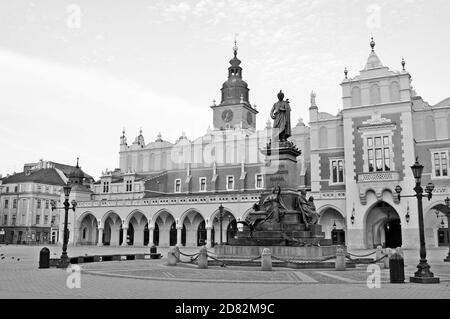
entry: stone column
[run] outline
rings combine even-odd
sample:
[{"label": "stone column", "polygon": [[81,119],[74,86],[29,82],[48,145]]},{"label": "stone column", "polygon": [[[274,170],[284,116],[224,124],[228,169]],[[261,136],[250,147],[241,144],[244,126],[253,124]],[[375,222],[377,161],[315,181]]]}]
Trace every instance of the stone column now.
[{"label": "stone column", "polygon": [[177,228],[177,246],[182,246],[182,228]]},{"label": "stone column", "polygon": [[341,271],[346,269],[346,259],[344,250],[342,248],[338,248],[336,252],[336,259],[335,266],[335,270]]},{"label": "stone column", "polygon": [[199,255],[197,260],[198,264],[198,268],[201,269],[207,269],[208,267],[208,261],[207,250],[205,246],[204,246],[200,248]]},{"label": "stone column", "polygon": [[272,271],[272,262],[271,253],[270,249],[266,248],[264,248],[262,253],[261,262],[261,270],[264,271]]},{"label": "stone column", "polygon": [[123,228],[122,239],[122,245],[120,246],[127,246],[127,234],[128,228],[124,228],[123,226],[122,230]]},{"label": "stone column", "polygon": [[206,244],[208,248],[211,248],[212,246],[212,227],[206,227]]},{"label": "stone column", "polygon": [[154,228],[152,227],[153,228],[149,228],[149,238],[148,245],[149,247],[153,246],[153,240],[154,232]]},{"label": "stone column", "polygon": [[99,228],[98,231],[97,246],[103,246],[102,237],[103,239],[103,228]]}]

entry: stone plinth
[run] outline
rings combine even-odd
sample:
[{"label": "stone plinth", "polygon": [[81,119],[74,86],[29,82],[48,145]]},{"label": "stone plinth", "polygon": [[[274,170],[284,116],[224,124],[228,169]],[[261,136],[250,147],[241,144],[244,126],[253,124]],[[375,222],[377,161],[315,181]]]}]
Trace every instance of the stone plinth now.
[{"label": "stone plinth", "polygon": [[[337,246],[325,246],[321,247],[313,246],[298,247],[292,246],[270,246],[271,253],[274,257],[294,259],[317,258],[328,256],[335,256],[336,252]],[[218,258],[235,259],[249,259],[261,256],[263,249],[269,246],[242,246],[224,245],[214,246],[215,255],[217,253]]]}]

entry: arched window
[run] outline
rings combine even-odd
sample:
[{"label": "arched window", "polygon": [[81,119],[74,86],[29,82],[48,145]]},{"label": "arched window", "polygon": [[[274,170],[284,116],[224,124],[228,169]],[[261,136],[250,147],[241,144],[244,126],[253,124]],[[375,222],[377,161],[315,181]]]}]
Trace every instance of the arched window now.
[{"label": "arched window", "polygon": [[400,87],[398,83],[399,82],[392,82],[390,85],[390,100],[391,102],[400,101]]},{"label": "arched window", "polygon": [[353,87],[352,92],[352,106],[360,106],[361,104],[361,92],[359,87]]},{"label": "arched window", "polygon": [[328,131],[326,127],[322,126],[319,130],[319,148],[327,148],[328,146]]},{"label": "arched window", "polygon": [[380,89],[379,85],[375,84],[373,84],[370,89],[370,104],[378,104],[381,102],[380,95]]}]

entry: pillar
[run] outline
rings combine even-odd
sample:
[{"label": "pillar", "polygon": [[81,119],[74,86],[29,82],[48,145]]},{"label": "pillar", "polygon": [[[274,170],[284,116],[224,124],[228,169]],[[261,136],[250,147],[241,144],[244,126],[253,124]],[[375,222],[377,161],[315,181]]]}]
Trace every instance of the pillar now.
[{"label": "pillar", "polygon": [[177,246],[182,246],[182,226],[181,228],[177,228]]},{"label": "pillar", "polygon": [[127,246],[127,234],[128,228],[123,227],[122,230],[123,228],[122,239],[122,246]]},{"label": "pillar", "polygon": [[149,238],[148,245],[149,247],[153,246],[154,242],[153,243],[154,229],[152,226],[150,229],[149,227]]},{"label": "pillar", "polygon": [[346,259],[345,252],[342,248],[338,248],[336,252],[335,270],[340,271],[345,270],[346,268]]},{"label": "pillar", "polygon": [[206,227],[206,244],[208,248],[211,248],[212,246],[212,227]]},{"label": "pillar", "polygon": [[102,237],[103,239],[103,228],[99,228],[98,231],[97,246],[103,246]]},{"label": "pillar", "polygon": [[272,271],[272,262],[271,253],[270,249],[266,248],[264,248],[262,253],[261,262],[261,270],[264,271]]}]

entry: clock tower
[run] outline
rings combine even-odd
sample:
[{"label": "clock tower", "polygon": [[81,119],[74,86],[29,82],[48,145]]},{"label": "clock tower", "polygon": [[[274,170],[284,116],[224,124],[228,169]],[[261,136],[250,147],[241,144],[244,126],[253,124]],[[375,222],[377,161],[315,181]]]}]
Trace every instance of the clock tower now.
[{"label": "clock tower", "polygon": [[221,91],[221,101],[219,105],[214,104],[210,107],[213,109],[213,124],[215,129],[223,130],[236,128],[251,129],[256,129],[256,118],[257,110],[250,105],[249,98],[249,91],[248,84],[242,80],[242,69],[240,66],[241,62],[237,57],[237,52],[238,48],[235,40],[235,44],[233,48],[234,56],[232,60],[230,60],[230,66],[228,69],[228,80],[224,82]]}]

